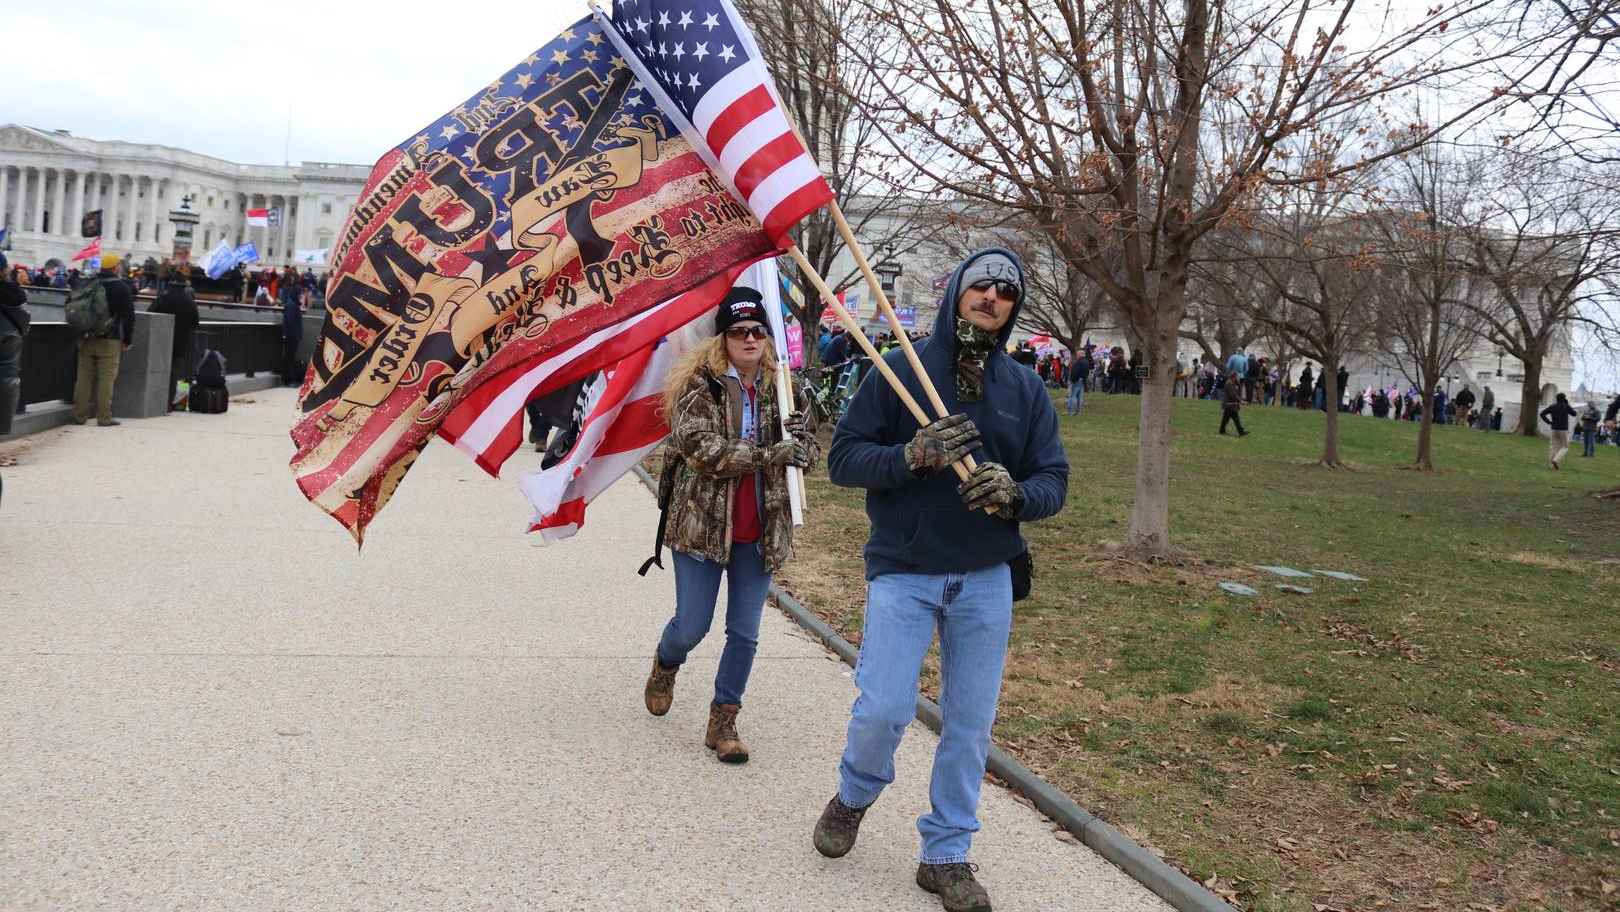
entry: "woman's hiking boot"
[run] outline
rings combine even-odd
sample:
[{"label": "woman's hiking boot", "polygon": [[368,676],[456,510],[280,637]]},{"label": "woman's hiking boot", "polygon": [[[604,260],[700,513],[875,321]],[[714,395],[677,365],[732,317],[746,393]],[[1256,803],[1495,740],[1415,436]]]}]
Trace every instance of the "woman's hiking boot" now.
[{"label": "woman's hiking boot", "polygon": [[991,912],[991,905],[987,892],[974,876],[977,866],[966,862],[943,864],[919,864],[916,875],[916,882],[919,887],[928,892],[939,896],[943,907],[948,912]]},{"label": "woman's hiking boot", "polygon": [[863,817],[869,807],[853,808],[845,805],[836,794],[829,802],[818,820],[813,833],[813,843],[817,851],[825,857],[838,858],[847,854],[854,846]]},{"label": "woman's hiking boot", "polygon": [[672,704],[675,679],[680,666],[665,667],[661,664],[655,652],[650,673],[645,686],[644,693],[646,707],[650,713],[656,716],[663,716],[668,712]]},{"label": "woman's hiking boot", "polygon": [[720,704],[711,702],[709,719],[705,739],[705,746],[714,750],[719,761],[730,763],[743,763],[749,760],[749,752],[747,747],[738,736],[736,728],[736,718],[741,706],[734,704]]}]

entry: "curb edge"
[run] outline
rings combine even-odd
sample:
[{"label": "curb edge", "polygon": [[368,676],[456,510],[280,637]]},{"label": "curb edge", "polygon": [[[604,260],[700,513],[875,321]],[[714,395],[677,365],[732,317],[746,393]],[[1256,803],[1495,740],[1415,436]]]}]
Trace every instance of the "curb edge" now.
[{"label": "curb edge", "polygon": [[[987,760],[987,768],[1032,801],[1037,809],[1087,846],[1181,912],[1234,912],[1234,908],[1186,875],[1083,808],[992,743]],[[855,666],[859,650],[773,581],[768,589],[782,611],[839,656],[850,668]],[[937,734],[944,724],[937,703],[919,695],[915,717]],[[639,465],[631,468],[643,485],[655,494],[658,482]]]}]

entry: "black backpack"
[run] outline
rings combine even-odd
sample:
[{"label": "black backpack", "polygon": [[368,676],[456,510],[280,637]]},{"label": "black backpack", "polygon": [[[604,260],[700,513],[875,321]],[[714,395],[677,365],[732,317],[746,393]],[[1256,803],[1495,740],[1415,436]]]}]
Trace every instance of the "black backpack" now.
[{"label": "black backpack", "polygon": [[202,353],[194,372],[194,385],[206,388],[224,389],[226,385],[226,364],[224,355],[216,349],[208,348]]}]

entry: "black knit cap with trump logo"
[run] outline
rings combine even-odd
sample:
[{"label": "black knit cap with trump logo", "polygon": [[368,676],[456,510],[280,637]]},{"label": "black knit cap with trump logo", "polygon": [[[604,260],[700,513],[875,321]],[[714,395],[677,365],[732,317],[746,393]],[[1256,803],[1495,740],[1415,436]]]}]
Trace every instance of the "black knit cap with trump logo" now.
[{"label": "black knit cap with trump logo", "polygon": [[734,324],[745,321],[754,321],[765,325],[766,319],[762,295],[758,290],[744,286],[738,286],[731,289],[718,307],[715,318],[716,334],[723,334]]}]

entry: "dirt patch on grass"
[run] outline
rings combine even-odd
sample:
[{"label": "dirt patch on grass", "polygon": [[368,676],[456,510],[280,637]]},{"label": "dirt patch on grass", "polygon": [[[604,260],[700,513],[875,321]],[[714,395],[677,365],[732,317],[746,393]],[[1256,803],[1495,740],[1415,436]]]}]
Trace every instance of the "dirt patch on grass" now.
[{"label": "dirt patch on grass", "polygon": [[1541,553],[1524,551],[1501,555],[1503,559],[1516,564],[1560,570],[1573,571],[1579,569],[1575,564],[1567,560],[1551,555]]}]

